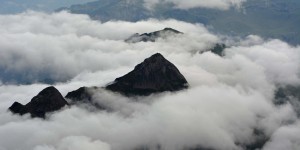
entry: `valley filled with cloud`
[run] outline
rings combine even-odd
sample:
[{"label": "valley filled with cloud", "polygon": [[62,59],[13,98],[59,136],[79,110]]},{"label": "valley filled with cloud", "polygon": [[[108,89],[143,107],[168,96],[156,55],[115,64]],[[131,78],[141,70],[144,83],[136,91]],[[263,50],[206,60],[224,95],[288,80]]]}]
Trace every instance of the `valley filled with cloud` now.
[{"label": "valley filled with cloud", "polygon": [[[255,35],[250,35],[245,38],[231,37],[212,33],[203,24],[194,24],[171,19],[167,20],[150,19],[136,22],[116,21],[103,22],[90,19],[87,15],[72,14],[67,12],[44,13],[31,11],[13,15],[0,15],[0,150],[122,150],[145,149],[180,150],[198,148],[210,150],[245,150],[258,143],[263,142],[262,150],[297,150],[300,146],[300,121],[297,112],[299,108],[288,101],[279,105],[275,103],[275,94],[279,87],[292,86],[299,86],[300,82],[299,74],[300,70],[300,47],[290,45],[280,40],[274,39],[264,39]],[[104,106],[110,110],[96,110],[90,106],[67,106],[57,112],[49,113],[45,119],[32,118],[28,115],[19,116],[11,113],[6,109],[15,101],[26,103],[41,90],[53,84],[64,96],[69,92],[83,86],[91,86],[104,87],[118,77],[123,75],[132,70],[138,64],[155,53],[160,53],[177,67],[189,83],[190,88],[176,92],[165,92],[148,96],[128,97],[102,89],[91,91],[95,102]],[[135,33],[148,33],[166,28],[170,27],[184,33],[159,39],[154,42],[127,43],[123,41]],[[227,45],[223,56],[216,55],[210,51],[217,43],[223,43]],[[235,4],[240,1],[229,1],[221,8],[228,8],[227,4]],[[184,9],[190,5],[182,6],[178,0],[173,2]]]}]

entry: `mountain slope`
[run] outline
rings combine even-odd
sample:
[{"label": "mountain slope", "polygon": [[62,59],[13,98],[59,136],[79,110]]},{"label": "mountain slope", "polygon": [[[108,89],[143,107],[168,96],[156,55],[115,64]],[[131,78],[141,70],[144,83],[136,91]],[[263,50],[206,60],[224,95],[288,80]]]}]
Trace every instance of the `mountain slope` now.
[{"label": "mountain slope", "polygon": [[188,87],[187,81],[184,77],[174,65],[163,57],[161,54],[157,53],[146,59],[135,67],[134,70],[123,76],[116,79],[113,83],[106,86],[106,89],[117,92],[127,95],[149,95],[153,93],[168,91],[176,91],[184,89]]},{"label": "mountain slope", "polygon": [[55,87],[51,86],[44,89],[34,97],[32,98],[30,102],[25,105],[23,105],[17,102],[14,102],[12,106],[9,109],[11,112],[22,115],[28,113],[30,113],[32,117],[36,117],[45,118],[45,114],[48,112],[51,112],[56,111],[67,105],[68,105],[68,103],[63,97],[61,94]]},{"label": "mountain slope", "polygon": [[103,21],[114,20],[136,21],[149,18],[167,19],[172,18],[193,23],[198,22],[212,27],[211,29],[216,32],[228,35],[239,36],[245,36],[251,34],[256,34],[268,38],[279,38],[293,44],[300,43],[300,28],[297,27],[300,25],[300,1],[296,0],[248,0],[243,6],[242,10],[231,9],[226,11],[202,8],[197,8],[185,10],[174,8],[172,4],[167,3],[159,5],[152,10],[148,10],[143,6],[143,2],[139,0],[133,0],[129,1],[121,0],[100,0],[81,5],[75,5],[66,9],[73,13],[87,14],[93,18]]},{"label": "mountain slope", "polygon": [[20,13],[25,11],[28,10],[43,11],[50,12],[58,8],[59,7],[68,7],[75,4],[82,4],[93,0],[62,0],[64,1],[58,0],[25,0],[27,1],[21,0],[0,0],[0,14],[9,14]]},{"label": "mountain slope", "polygon": [[69,8],[62,8],[58,10],[65,10],[65,9],[69,10],[73,13],[83,14],[87,14],[93,18],[98,19],[102,21],[115,20],[120,20],[137,21],[143,19],[148,18],[152,16],[150,11],[146,10],[143,5],[143,1],[139,0],[132,1],[120,0],[98,0],[100,1],[91,2],[81,5],[74,5]]}]

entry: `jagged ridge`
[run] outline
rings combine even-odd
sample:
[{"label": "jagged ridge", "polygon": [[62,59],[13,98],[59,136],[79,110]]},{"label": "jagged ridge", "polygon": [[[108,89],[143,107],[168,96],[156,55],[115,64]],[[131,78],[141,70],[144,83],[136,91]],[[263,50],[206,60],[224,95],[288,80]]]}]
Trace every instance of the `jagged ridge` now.
[{"label": "jagged ridge", "polygon": [[[157,53],[146,59],[135,67],[134,70],[123,76],[118,78],[111,84],[107,85],[104,89],[123,94],[127,96],[146,96],[155,93],[167,91],[176,91],[184,89],[188,87],[188,83],[184,77],[179,71],[176,66],[167,60],[161,55],[161,54]],[[56,111],[69,104],[63,97],[59,91],[55,87],[51,86],[44,89],[36,96],[32,98],[30,102],[25,105],[15,102],[13,104],[9,109],[12,112],[16,114],[23,115],[27,113],[30,113],[32,117],[36,117],[45,118],[45,113]],[[65,98],[71,100],[70,104],[86,103],[91,104],[100,109],[107,109],[102,106],[92,101],[92,93],[90,93],[90,90],[98,89],[98,87],[82,87],[74,91],[68,93]]]},{"label": "jagged ridge", "polygon": [[27,113],[30,113],[32,117],[36,117],[45,118],[45,114],[48,112],[52,112],[60,109],[69,104],[65,100],[61,94],[55,87],[51,86],[44,89],[34,97],[32,98],[30,102],[25,105],[23,105],[17,102],[14,102],[12,106],[10,107],[9,108],[10,111],[17,114],[23,115]]},{"label": "jagged ridge", "polygon": [[165,28],[162,30],[149,33],[144,33],[140,35],[141,34],[137,33],[133,35],[124,41],[129,43],[146,42],[154,42],[159,38],[167,38],[169,36],[179,34],[183,34],[183,33],[174,29],[170,28]]}]

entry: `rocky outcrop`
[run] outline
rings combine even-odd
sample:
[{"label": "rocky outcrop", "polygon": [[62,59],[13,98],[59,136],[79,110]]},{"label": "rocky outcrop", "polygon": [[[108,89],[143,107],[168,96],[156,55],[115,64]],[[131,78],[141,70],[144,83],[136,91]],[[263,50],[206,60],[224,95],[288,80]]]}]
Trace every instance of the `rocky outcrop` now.
[{"label": "rocky outcrop", "polygon": [[106,86],[106,89],[112,91],[121,93],[128,96],[136,95],[140,95],[144,96],[149,95],[153,93],[168,91],[176,91],[184,89],[188,87],[188,83],[184,76],[180,72],[176,67],[176,66],[164,58],[161,54],[157,53],[146,59],[135,67],[134,70],[123,76],[118,78],[112,83]]},{"label": "rocky outcrop", "polygon": [[183,34],[183,33],[174,29],[170,28],[166,28],[164,29],[159,31],[155,31],[155,32],[141,34],[141,35],[137,33],[133,35],[124,41],[129,43],[146,42],[154,42],[159,38],[166,38],[173,35],[179,34]]},{"label": "rocky outcrop", "polygon": [[72,100],[71,103],[86,102],[90,102],[92,98],[92,93],[91,95],[90,90],[95,89],[97,89],[97,87],[80,87],[80,88],[74,91],[69,92],[65,97],[66,98]]},{"label": "rocky outcrop", "polygon": [[93,100],[93,95],[95,92],[99,92],[100,88],[98,87],[80,87],[80,88],[74,91],[69,92],[65,97],[66,99],[70,100],[70,105],[87,106],[88,104],[89,108],[90,109],[91,109],[90,105],[91,106],[99,110],[109,110],[108,108],[98,103]]},{"label": "rocky outcrop", "polygon": [[[176,66],[167,60],[166,60],[161,54],[157,53],[146,59],[135,67],[134,70],[123,76],[118,78],[112,83],[100,90],[107,90],[120,93],[126,96],[146,96],[155,93],[163,92],[168,91],[178,91],[184,89],[188,87],[188,83],[184,76],[180,72],[176,67]],[[18,102],[14,102],[12,106],[8,108],[12,112],[16,114],[22,115],[30,113],[32,117],[36,117],[45,118],[45,113],[56,111],[69,104],[55,87],[51,86],[41,91],[40,93],[31,99],[31,101],[25,105],[23,105]],[[108,110],[107,108],[93,101],[92,97],[94,92],[99,92],[99,87],[82,87],[74,91],[69,92],[65,97],[66,99],[70,100],[70,105],[75,104],[90,104],[95,107],[99,109]]]},{"label": "rocky outcrop", "polygon": [[226,45],[225,44],[221,44],[217,43],[212,49],[210,49],[211,52],[222,57],[223,55],[224,57],[224,51],[226,47]]},{"label": "rocky outcrop", "polygon": [[220,56],[221,57],[225,56],[225,52],[224,52],[226,48],[226,45],[221,43],[216,43],[212,48],[208,49],[205,51],[200,51],[199,53],[201,54],[207,52],[211,52],[215,54]]},{"label": "rocky outcrop", "polygon": [[9,110],[14,113],[17,113],[22,115],[25,114],[26,111],[24,109],[24,105],[23,105],[18,102],[14,102],[12,105],[12,106],[9,107]]},{"label": "rocky outcrop", "polygon": [[23,105],[17,102],[12,103],[14,104],[8,109],[13,113],[23,115],[27,113],[30,113],[32,117],[36,117],[45,118],[45,114],[48,112],[51,112],[56,111],[69,104],[67,102],[61,94],[55,87],[51,86],[44,89],[34,97],[32,98],[30,102],[25,105]]}]

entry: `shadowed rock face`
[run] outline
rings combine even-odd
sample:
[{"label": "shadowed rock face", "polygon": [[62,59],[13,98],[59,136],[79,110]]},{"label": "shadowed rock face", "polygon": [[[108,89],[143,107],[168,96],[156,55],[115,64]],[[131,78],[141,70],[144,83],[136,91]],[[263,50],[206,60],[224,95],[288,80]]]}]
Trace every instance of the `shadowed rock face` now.
[{"label": "shadowed rock face", "polygon": [[209,51],[215,54],[220,56],[221,57],[225,56],[225,52],[224,52],[226,48],[226,45],[221,43],[216,43],[212,48],[205,51],[201,51],[198,53],[202,54]]},{"label": "shadowed rock face", "polygon": [[80,87],[80,88],[74,91],[69,92],[65,97],[66,98],[71,99],[72,101],[72,103],[82,102],[83,101],[87,101],[85,102],[91,101],[92,97],[91,96],[91,92],[90,94],[89,90],[94,88],[95,89],[98,87]]},{"label": "shadowed rock face", "polygon": [[224,51],[226,47],[226,45],[225,44],[221,44],[217,43],[210,51],[215,54],[221,56],[221,57],[224,56]]},{"label": "shadowed rock face", "polygon": [[167,91],[176,91],[184,89],[188,87],[188,83],[184,77],[174,65],[163,57],[161,54],[157,53],[146,59],[135,67],[134,70],[123,76],[115,79],[114,83],[106,86],[106,89],[124,94],[128,96],[137,95],[145,96],[154,93],[162,92]]},{"label": "shadowed rock face", "polygon": [[52,87],[48,87],[43,90],[36,96],[32,98],[30,102],[25,105],[23,105],[17,102],[14,102],[12,106],[9,109],[11,112],[22,115],[28,113],[30,113],[32,117],[37,117],[44,118],[46,113],[48,112],[52,112],[60,109],[66,105],[68,105],[67,101],[65,101],[65,100],[61,94],[55,87],[51,86]]},{"label": "shadowed rock face", "polygon": [[[114,83],[111,84],[105,87],[105,89],[123,94],[127,96],[146,96],[155,93],[167,91],[176,91],[184,89],[188,87],[188,83],[184,77],[174,65],[163,57],[161,54],[157,53],[146,59],[135,67],[134,70],[123,76],[119,78],[115,79]],[[22,115],[28,113],[30,113],[32,117],[36,117],[45,118],[45,113],[56,111],[69,104],[55,87],[51,86],[44,89],[39,94],[32,98],[30,102],[25,105],[15,102],[13,104],[9,109],[13,113]],[[105,107],[98,104],[92,101],[92,95],[91,90],[95,90],[99,88],[96,87],[82,87],[78,89],[67,94],[66,97],[71,100],[71,104],[84,103],[91,104],[97,108],[102,109],[106,109]]]},{"label": "shadowed rock face", "polygon": [[14,102],[12,105],[12,106],[9,107],[9,110],[14,113],[18,113],[22,115],[25,113],[25,112],[23,108],[24,108],[24,105],[23,105],[18,102]]},{"label": "shadowed rock face", "polygon": [[80,87],[80,88],[74,91],[69,92],[65,97],[66,98],[70,100],[71,100],[70,103],[71,105],[84,104],[88,104],[95,107],[95,108],[103,110],[109,110],[106,107],[99,104],[93,101],[93,92],[97,92],[95,91],[100,88],[96,87]]},{"label": "shadowed rock face", "polygon": [[133,35],[124,41],[129,43],[146,42],[154,42],[159,38],[167,38],[169,36],[179,34],[183,34],[183,33],[171,28],[166,28],[164,29],[159,31],[155,31],[155,32],[141,34],[141,35],[137,33]]}]

